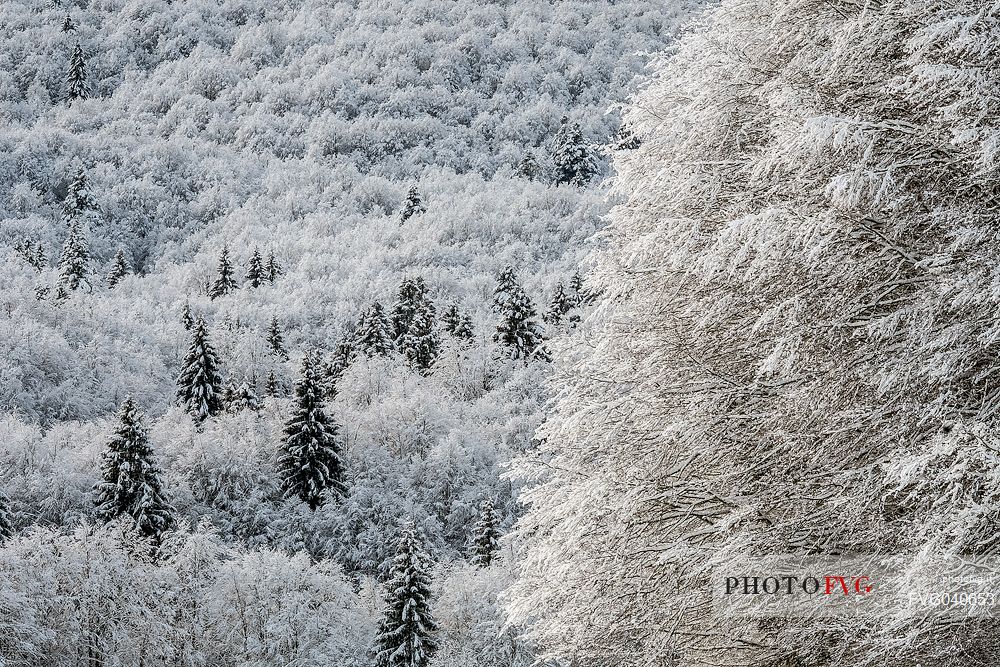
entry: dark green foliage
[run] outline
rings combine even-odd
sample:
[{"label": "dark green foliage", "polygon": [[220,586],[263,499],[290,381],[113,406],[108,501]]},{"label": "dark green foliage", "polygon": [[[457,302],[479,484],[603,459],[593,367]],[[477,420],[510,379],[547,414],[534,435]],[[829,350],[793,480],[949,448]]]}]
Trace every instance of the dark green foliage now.
[{"label": "dark green foliage", "polygon": [[86,281],[87,267],[89,260],[89,248],[78,221],[74,219],[71,223],[69,233],[63,247],[59,262],[59,287],[64,295],[76,290]]},{"label": "dark green foliage", "polygon": [[181,321],[185,329],[189,331],[195,326],[196,322],[193,316],[189,302],[186,300],[182,308],[181,315]]},{"label": "dark green foliage", "polygon": [[172,510],[163,497],[160,476],[142,419],[133,401],[130,397],[123,404],[118,415],[118,425],[102,456],[101,467],[101,481],[95,486],[95,504],[98,517],[107,522],[122,517],[131,517],[138,531],[144,537],[159,538],[172,522]]},{"label": "dark green foliage", "polygon": [[108,287],[113,288],[121,281],[121,279],[129,273],[129,268],[125,258],[124,251],[120,248],[114,257],[111,268],[107,277],[107,281]]},{"label": "dark green foliage", "polygon": [[439,351],[439,340],[434,328],[435,308],[429,297],[424,281],[420,277],[404,280],[399,290],[397,303],[393,312],[392,321],[396,345],[412,366],[422,371],[427,371],[432,365]]},{"label": "dark green foliage", "polygon": [[338,427],[324,412],[322,402],[322,392],[316,370],[316,363],[312,353],[307,353],[303,359],[300,377],[295,388],[294,413],[286,424],[277,462],[277,470],[281,483],[281,490],[285,497],[297,497],[314,510],[321,504],[327,493],[339,498],[346,494],[345,477],[338,439]]},{"label": "dark green foliage", "polygon": [[544,318],[546,322],[557,325],[562,322],[576,305],[576,299],[567,294],[561,281],[557,285],[552,298],[549,309]]},{"label": "dark green foliage", "polygon": [[585,141],[579,123],[570,123],[564,118],[564,124],[557,135],[553,159],[556,171],[556,183],[580,186],[586,185],[596,173],[597,169],[595,159]]},{"label": "dark green foliage", "polygon": [[269,283],[274,283],[282,273],[282,269],[280,265],[277,261],[274,252],[270,250],[264,273],[265,276]]},{"label": "dark green foliage", "polygon": [[494,293],[494,307],[500,318],[494,340],[504,348],[509,356],[514,359],[523,359],[536,358],[548,360],[549,356],[543,345],[543,338],[540,326],[535,319],[536,315],[535,307],[515,277],[512,269],[508,267],[500,274]]},{"label": "dark green foliage", "polygon": [[479,519],[474,527],[472,564],[487,567],[492,563],[499,548],[499,540],[501,536],[499,529],[499,518],[491,501],[486,499],[481,506]]},{"label": "dark green foliage", "polygon": [[265,267],[263,265],[263,261],[258,249],[254,248],[253,252],[249,261],[248,269],[245,278],[245,285],[250,288],[259,288],[267,278]]},{"label": "dark green foliage", "polygon": [[369,357],[389,355],[393,349],[393,329],[392,324],[381,303],[375,302],[362,316],[356,331],[356,346],[359,351]]},{"label": "dark green foliage", "polygon": [[275,315],[271,321],[267,333],[267,341],[271,350],[279,359],[284,361],[288,360],[288,354],[284,342],[283,337],[277,317]]},{"label": "dark green foliage", "polygon": [[178,386],[177,397],[179,403],[198,423],[222,411],[223,405],[222,400],[223,382],[220,374],[216,354],[209,340],[205,320],[200,317],[194,328],[192,340],[177,382]]},{"label": "dark green foliage", "polygon": [[354,354],[354,349],[349,336],[336,345],[330,356],[323,362],[323,375],[325,395],[331,398],[335,397],[337,393],[337,384],[353,360]]},{"label": "dark green foliage", "polygon": [[450,304],[442,316],[441,320],[445,331],[462,341],[471,341],[474,337],[474,331],[471,316],[467,313],[461,312],[456,304]]},{"label": "dark green foliage", "polygon": [[234,271],[229,256],[229,251],[228,246],[223,246],[219,256],[218,269],[218,274],[216,279],[209,290],[209,296],[214,300],[238,288],[234,276]]},{"label": "dark green foliage", "polygon": [[430,610],[431,588],[430,569],[431,563],[412,522],[408,522],[402,529],[395,556],[392,561],[387,584],[386,605],[375,643],[375,663],[377,667],[426,667],[435,652],[436,642],[432,635],[438,628]]},{"label": "dark green foliage", "polygon": [[524,156],[518,165],[517,170],[518,175],[529,180],[535,180],[539,176],[541,169],[533,152],[529,151]]},{"label": "dark green foliage", "polygon": [[401,222],[405,222],[410,218],[415,215],[426,212],[427,210],[422,197],[416,187],[411,187],[404,202],[401,214]]},{"label": "dark green foliage", "polygon": [[81,47],[78,42],[74,48],[71,56],[69,69],[67,77],[66,99],[70,101],[87,98],[90,92],[89,84],[87,82],[86,61]]}]

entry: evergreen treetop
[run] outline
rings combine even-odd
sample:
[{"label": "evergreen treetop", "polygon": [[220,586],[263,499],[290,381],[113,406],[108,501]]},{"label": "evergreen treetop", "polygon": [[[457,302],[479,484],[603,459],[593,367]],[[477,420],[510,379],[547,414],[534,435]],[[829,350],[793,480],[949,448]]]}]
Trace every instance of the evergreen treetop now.
[{"label": "evergreen treetop", "polygon": [[535,321],[536,313],[534,305],[514,276],[513,270],[509,267],[500,274],[494,293],[494,307],[500,318],[494,340],[506,349],[511,358],[526,360],[533,357],[549,361],[549,356],[543,345],[543,337],[540,325]]},{"label": "evergreen treetop", "polygon": [[172,522],[172,509],[163,497],[160,475],[142,418],[132,399],[128,397],[118,413],[118,425],[102,456],[101,467],[101,481],[95,486],[95,502],[97,514],[102,520],[107,521],[126,516],[133,520],[139,533],[145,537],[159,538]]},{"label": "evergreen treetop", "polygon": [[89,96],[90,88],[87,82],[86,61],[81,45],[78,42],[74,47],[71,57],[69,70],[67,76],[66,98],[70,101],[78,99],[84,99]]},{"label": "evergreen treetop", "polygon": [[582,131],[578,123],[571,123],[565,120],[557,136],[553,159],[556,170],[556,184],[566,184],[578,186],[586,185],[597,172],[597,167],[595,159],[583,136]]},{"label": "evergreen treetop", "polygon": [[209,295],[213,300],[222,296],[236,289],[237,285],[234,275],[234,270],[230,261],[228,245],[224,245],[220,253],[218,264],[218,273],[216,278],[209,291]]},{"label": "evergreen treetop", "polygon": [[63,202],[63,218],[69,220],[89,210],[93,209],[97,206],[90,192],[86,172],[83,166],[79,166],[67,190],[67,194]]},{"label": "evergreen treetop", "polygon": [[179,403],[198,423],[222,411],[223,406],[222,401],[223,384],[215,351],[210,342],[204,318],[198,318],[194,328],[191,343],[178,379],[177,397]]},{"label": "evergreen treetop", "polygon": [[273,250],[269,252],[265,270],[265,274],[269,283],[274,283],[283,271],[280,265],[277,261]]},{"label": "evergreen treetop", "polygon": [[415,215],[423,213],[427,211],[423,198],[415,186],[409,188],[401,213],[401,222],[405,222],[410,218]]},{"label": "evergreen treetop", "polygon": [[501,536],[499,529],[499,518],[491,500],[486,500],[481,505],[479,518],[474,528],[472,564],[487,567],[492,563],[499,548],[499,540]]},{"label": "evergreen treetop", "polygon": [[424,550],[422,542],[412,521],[408,521],[402,528],[395,555],[391,562],[384,611],[375,642],[375,663],[377,667],[426,667],[435,652],[437,644],[432,634],[438,629],[430,608],[431,595],[430,559]]},{"label": "evergreen treetop", "polygon": [[113,260],[112,265],[107,277],[107,281],[108,287],[113,288],[129,273],[129,269],[123,249],[119,248]]},{"label": "evergreen treetop", "polygon": [[267,278],[263,261],[258,248],[255,247],[249,261],[248,269],[245,278],[245,283],[248,288],[258,288]]},{"label": "evergreen treetop", "polygon": [[393,349],[393,327],[389,318],[380,302],[376,302],[363,313],[356,330],[356,345],[360,352],[370,357],[375,356],[384,356],[390,354]]},{"label": "evergreen treetop", "polygon": [[280,359],[284,361],[288,361],[288,356],[280,326],[277,317],[273,316],[268,328],[266,340],[272,352]]},{"label": "evergreen treetop", "polygon": [[59,287],[68,292],[77,290],[86,279],[89,256],[89,248],[80,226],[79,221],[74,219],[70,225],[69,233],[63,247],[59,262]]},{"label": "evergreen treetop", "polygon": [[321,504],[327,492],[339,498],[346,494],[345,475],[338,439],[338,425],[324,412],[322,390],[316,370],[316,362],[313,353],[307,352],[303,359],[300,376],[295,386],[294,411],[286,424],[277,463],[282,492],[285,497],[297,497],[314,510]]}]

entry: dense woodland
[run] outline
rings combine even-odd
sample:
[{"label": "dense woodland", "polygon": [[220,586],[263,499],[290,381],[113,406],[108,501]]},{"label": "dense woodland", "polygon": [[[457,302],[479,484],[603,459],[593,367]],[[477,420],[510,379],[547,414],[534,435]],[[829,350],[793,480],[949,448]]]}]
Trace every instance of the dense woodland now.
[{"label": "dense woodland", "polygon": [[211,0],[31,0],[0,3],[0,540],[0,664],[12,666],[212,665],[528,665],[536,649],[503,619],[498,600],[513,578],[512,547],[501,540],[519,514],[519,479],[504,475],[510,461],[532,450],[549,394],[550,341],[576,327],[598,297],[584,286],[588,241],[602,225],[611,150],[638,145],[616,110],[636,89],[650,55],[669,44],[692,3],[427,0],[418,2]]}]

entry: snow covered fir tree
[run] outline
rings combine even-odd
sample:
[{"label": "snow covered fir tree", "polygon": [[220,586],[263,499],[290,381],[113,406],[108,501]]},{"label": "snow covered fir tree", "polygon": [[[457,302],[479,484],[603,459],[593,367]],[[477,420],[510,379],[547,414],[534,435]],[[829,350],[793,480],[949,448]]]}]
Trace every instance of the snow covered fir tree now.
[{"label": "snow covered fir tree", "polygon": [[195,421],[200,422],[220,412],[223,406],[223,382],[215,350],[209,339],[207,325],[203,317],[197,320],[191,332],[191,341],[187,354],[184,358],[181,372],[177,380],[176,396],[179,403]]},{"label": "snow covered fir tree", "polygon": [[317,371],[317,364],[312,353],[308,351],[303,357],[299,379],[295,386],[294,411],[285,427],[283,440],[277,462],[277,471],[281,481],[281,491],[287,497],[297,497],[314,511],[328,497],[340,500],[346,493],[344,464],[341,456],[338,427],[326,414],[323,408],[323,394]]},{"label": "snow covered fir tree", "polygon": [[491,565],[499,548],[500,532],[499,520],[492,501],[486,500],[481,504],[479,518],[474,529],[474,538],[471,562],[476,565],[487,567]]},{"label": "snow covered fir tree", "polygon": [[97,516],[106,521],[124,518],[133,523],[136,529],[142,536],[157,539],[161,537],[172,521],[172,512],[163,495],[160,472],[155,459],[142,418],[133,400],[127,397],[119,412],[117,427],[103,454],[100,467],[101,479],[95,489],[95,504]]},{"label": "snow covered fir tree", "polygon": [[432,635],[438,629],[430,607],[432,595],[430,573],[431,562],[418,531],[412,521],[407,521],[402,528],[395,556],[392,560],[386,588],[385,608],[375,641],[375,667],[426,667],[430,663],[437,645]]}]

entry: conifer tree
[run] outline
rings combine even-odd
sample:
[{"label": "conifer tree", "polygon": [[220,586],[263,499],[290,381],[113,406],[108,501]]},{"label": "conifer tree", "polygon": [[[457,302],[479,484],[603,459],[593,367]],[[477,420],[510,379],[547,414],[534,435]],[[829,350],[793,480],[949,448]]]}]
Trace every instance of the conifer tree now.
[{"label": "conifer tree", "polygon": [[269,283],[274,283],[283,272],[281,266],[277,261],[274,253],[272,249],[269,253],[265,269],[265,275]]},{"label": "conifer tree", "polygon": [[118,425],[102,456],[101,467],[101,481],[95,486],[95,503],[98,516],[106,522],[126,515],[133,520],[140,534],[146,537],[159,538],[172,522],[172,510],[163,497],[160,476],[141,416],[132,399],[128,397],[118,413]]},{"label": "conifer tree", "polygon": [[70,101],[87,98],[89,94],[89,86],[87,82],[86,61],[81,47],[78,42],[74,48],[71,57],[69,70],[67,76],[67,87],[66,98]]},{"label": "conifer tree", "polygon": [[544,348],[541,328],[535,320],[536,314],[535,307],[516,279],[512,269],[509,267],[500,274],[494,293],[494,307],[500,318],[494,340],[507,349],[509,355],[515,359],[527,359],[533,356],[545,360],[549,359],[548,353]]},{"label": "conifer tree", "polygon": [[204,318],[199,318],[194,328],[191,343],[178,379],[177,397],[179,403],[198,423],[222,411],[223,383],[219,370],[215,351],[210,342]]},{"label": "conifer tree", "polygon": [[397,347],[415,368],[425,371],[431,367],[439,349],[439,340],[434,329],[435,309],[427,294],[427,290],[423,278],[405,279],[399,290],[399,298],[393,312],[392,320]]},{"label": "conifer tree", "polygon": [[401,222],[405,222],[410,218],[415,215],[426,212],[427,210],[421,195],[415,186],[410,188],[404,203],[401,215]]},{"label": "conifer tree", "polygon": [[196,322],[192,313],[189,301],[186,299],[181,312],[181,321],[184,327],[184,329],[190,331],[195,326]]},{"label": "conifer tree", "polygon": [[632,131],[629,124],[623,123],[616,133],[614,140],[614,147],[619,150],[633,150],[638,149],[641,145],[641,141]]},{"label": "conifer tree", "polygon": [[88,185],[88,181],[85,169],[80,165],[67,190],[67,194],[63,202],[63,218],[68,221],[80,215],[86,211],[96,208],[96,204],[90,192]]},{"label": "conifer tree", "polygon": [[563,286],[562,282],[558,282],[549,309],[544,318],[546,322],[557,325],[564,319],[575,306],[575,299],[567,294]]},{"label": "conifer tree", "polygon": [[260,399],[254,389],[254,383],[245,377],[239,385],[233,385],[231,390],[227,388],[228,398],[226,405],[228,412],[237,413],[246,410],[254,411],[255,412],[260,410],[262,406]]},{"label": "conifer tree", "polygon": [[357,328],[356,339],[356,344],[360,352],[370,357],[388,355],[393,349],[393,329],[392,324],[381,303],[375,302],[362,316]]},{"label": "conifer tree", "polygon": [[499,528],[499,519],[491,500],[487,500],[482,503],[480,510],[480,516],[474,528],[473,552],[471,560],[472,564],[487,568],[492,563],[499,548],[500,533]]},{"label": "conifer tree", "polygon": [[0,492],[0,547],[14,535],[13,521],[9,498],[2,492]]},{"label": "conifer tree", "polygon": [[267,333],[267,341],[270,348],[275,355],[283,361],[288,361],[288,354],[284,342],[283,337],[277,317],[275,315],[271,320]]},{"label": "conifer tree", "polygon": [[229,252],[228,245],[224,245],[220,253],[218,265],[218,276],[210,288],[209,295],[213,300],[222,296],[236,289],[237,285],[234,276],[234,271],[229,258]]},{"label": "conifer tree", "polygon": [[471,316],[466,313],[462,313],[456,304],[450,304],[442,316],[441,320],[445,331],[451,334],[461,340],[471,341],[474,337],[474,333]]},{"label": "conifer tree", "polygon": [[248,270],[245,279],[245,285],[250,288],[259,288],[266,278],[265,270],[259,250],[255,247],[249,261]]},{"label": "conifer tree", "polygon": [[268,375],[265,386],[265,392],[268,397],[277,397],[279,390],[279,386],[276,377],[272,371]]},{"label": "conifer tree", "polygon": [[294,413],[286,424],[283,442],[280,449],[277,464],[283,495],[287,497],[297,497],[314,510],[322,503],[324,495],[328,492],[338,498],[346,495],[345,476],[338,439],[338,425],[323,411],[321,386],[317,375],[315,358],[311,352],[307,352],[303,359],[300,377],[295,388]]},{"label": "conifer tree", "polygon": [[529,180],[535,180],[538,176],[541,170],[534,152],[528,151],[524,156],[518,165],[517,170],[518,175]]},{"label": "conifer tree", "polygon": [[40,271],[48,263],[48,259],[41,241],[39,241],[36,246],[33,258],[31,261],[32,266]]},{"label": "conifer tree", "polygon": [[349,366],[353,359],[354,353],[354,349],[349,337],[338,343],[333,352],[323,363],[323,374],[325,395],[331,398],[335,397],[337,393],[337,385],[340,379]]},{"label": "conifer tree", "polygon": [[432,634],[438,629],[431,612],[430,559],[426,553],[412,521],[408,521],[402,529],[395,556],[392,561],[387,586],[386,605],[375,642],[375,667],[427,667],[437,647]]},{"label": "conifer tree", "polygon": [[59,263],[59,286],[64,294],[77,290],[86,279],[89,256],[89,248],[78,221],[74,220],[71,224],[68,236],[64,243]]},{"label": "conifer tree", "polygon": [[119,248],[113,260],[111,268],[107,277],[107,283],[110,288],[114,288],[119,283],[123,277],[129,273],[129,268],[125,258],[123,249]]},{"label": "conifer tree", "polygon": [[66,14],[61,28],[62,32],[66,32],[75,31],[76,27],[70,15]]},{"label": "conifer tree", "polygon": [[556,145],[553,156],[553,160],[556,170],[556,183],[583,186],[593,177],[597,170],[595,160],[584,140],[580,126],[576,123],[570,123],[564,117],[564,123],[556,138]]}]

